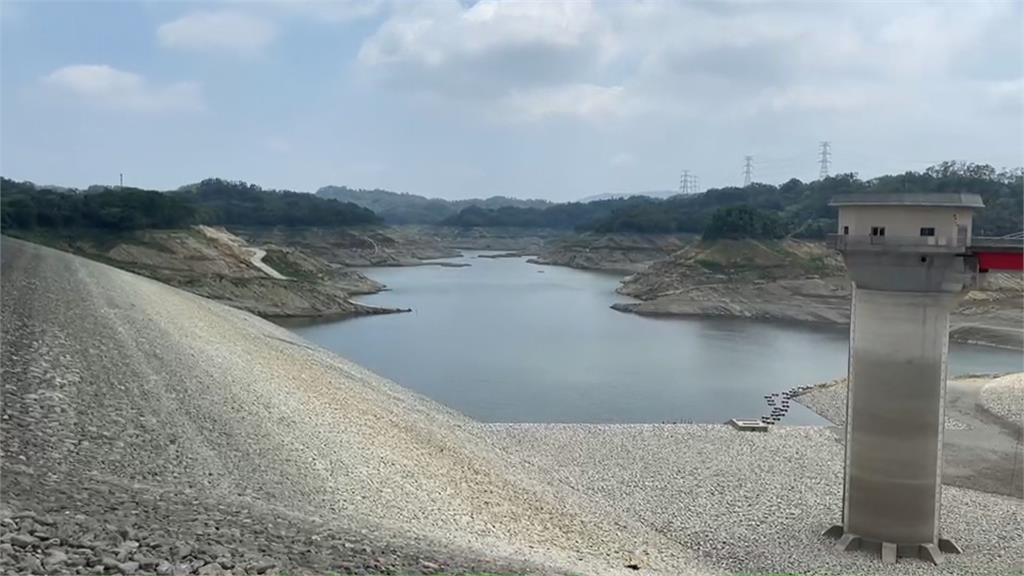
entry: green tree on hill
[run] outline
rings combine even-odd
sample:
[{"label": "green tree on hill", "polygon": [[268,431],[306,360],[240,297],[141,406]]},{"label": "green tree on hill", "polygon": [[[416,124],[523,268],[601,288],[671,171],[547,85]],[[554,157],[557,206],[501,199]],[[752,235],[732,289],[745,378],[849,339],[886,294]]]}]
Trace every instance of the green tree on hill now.
[{"label": "green tree on hill", "polygon": [[748,206],[742,205],[718,209],[713,215],[710,222],[703,233],[704,240],[725,239],[741,239],[748,238],[771,239],[782,238],[785,234],[784,227],[781,220],[771,213]]},{"label": "green tree on hill", "polygon": [[169,193],[135,188],[105,187],[94,186],[85,191],[39,187],[31,183],[0,179],[0,226],[6,229],[48,228],[53,229],[88,228],[119,231],[152,228],[177,228],[195,224],[268,226],[346,226],[377,223],[380,219],[371,211],[354,204],[297,192],[264,190],[257,186],[240,182],[211,179]]},{"label": "green tree on hill", "polygon": [[945,162],[927,170],[863,180],[853,173],[839,174],[810,182],[792,179],[778,186],[756,183],[749,186],[711,189],[699,194],[673,196],[663,200],[639,197],[598,202],[558,204],[542,209],[527,209],[508,207],[498,210],[479,208],[463,211],[444,222],[451,225],[476,227],[499,226],[537,226],[575,229],[581,231],[643,233],[703,233],[719,209],[744,206],[776,217],[783,234],[816,239],[836,230],[836,210],[828,205],[831,198],[838,195],[865,191],[974,192],[981,196],[987,208],[974,215],[975,234],[997,236],[1021,231],[1024,227],[1024,181],[1021,170],[999,170],[987,165]]}]

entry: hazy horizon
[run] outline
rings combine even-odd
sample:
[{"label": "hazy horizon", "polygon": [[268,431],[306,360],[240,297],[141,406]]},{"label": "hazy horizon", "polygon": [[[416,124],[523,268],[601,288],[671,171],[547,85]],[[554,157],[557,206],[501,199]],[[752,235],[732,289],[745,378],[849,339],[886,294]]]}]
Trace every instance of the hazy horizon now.
[{"label": "hazy horizon", "polygon": [[237,3],[34,3],[4,0],[0,14],[2,57],[0,64],[0,171],[6,177],[68,187],[115,183],[123,171],[126,185],[167,190],[208,177],[242,180],[265,187],[311,192],[327,184],[451,199],[502,196],[568,201],[590,196],[677,189],[682,169],[698,175],[701,189],[743,184],[744,156],[753,155],[753,180],[772,184],[818,178],[819,141],[831,141],[831,173],[857,172],[862,178],[922,169],[944,160],[962,160],[1002,167],[1019,167],[1024,152],[1024,40],[1019,34],[1024,8],[1015,2],[929,2],[810,4],[763,2],[481,2]]}]

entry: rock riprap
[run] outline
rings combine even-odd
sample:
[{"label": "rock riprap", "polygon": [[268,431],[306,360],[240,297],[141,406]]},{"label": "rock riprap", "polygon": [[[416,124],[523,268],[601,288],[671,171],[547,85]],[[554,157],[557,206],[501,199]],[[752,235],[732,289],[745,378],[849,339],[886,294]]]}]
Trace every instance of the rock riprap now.
[{"label": "rock riprap", "polygon": [[981,392],[981,401],[985,408],[1004,419],[1019,426],[1024,427],[1024,373],[1017,373],[1004,376],[995,379],[985,385]]}]

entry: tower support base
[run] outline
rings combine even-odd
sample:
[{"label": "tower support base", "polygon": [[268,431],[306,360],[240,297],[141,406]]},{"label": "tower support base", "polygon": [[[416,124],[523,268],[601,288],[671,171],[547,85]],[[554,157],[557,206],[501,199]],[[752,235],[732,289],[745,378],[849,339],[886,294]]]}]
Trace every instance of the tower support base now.
[{"label": "tower support base", "polygon": [[822,535],[837,540],[835,545],[837,549],[844,551],[864,550],[879,553],[883,563],[890,564],[896,563],[898,558],[917,558],[931,562],[937,565],[942,563],[944,554],[960,554],[963,550],[949,539],[940,538],[937,544],[932,542],[914,543],[895,543],[871,539],[845,531],[842,525],[833,525]]}]

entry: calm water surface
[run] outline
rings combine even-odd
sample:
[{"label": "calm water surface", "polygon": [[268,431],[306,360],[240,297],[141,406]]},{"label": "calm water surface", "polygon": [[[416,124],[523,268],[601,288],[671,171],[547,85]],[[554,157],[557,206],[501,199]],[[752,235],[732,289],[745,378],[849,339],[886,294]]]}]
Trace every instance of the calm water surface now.
[{"label": "calm water surface", "polygon": [[[290,328],[301,336],[478,420],[496,422],[719,422],[735,417],[768,414],[762,395],[845,376],[848,332],[846,328],[717,319],[652,319],[610,310],[610,304],[626,299],[614,293],[621,276],[529,264],[522,258],[487,259],[468,251],[464,257],[448,261],[472,264],[464,269],[432,266],[368,269],[367,275],[388,285],[392,290],[359,299],[367,304],[414,309],[411,313],[376,316]],[[952,344],[950,374],[1022,370],[1019,352]],[[824,420],[796,404],[784,422],[792,424],[824,424]]]}]

